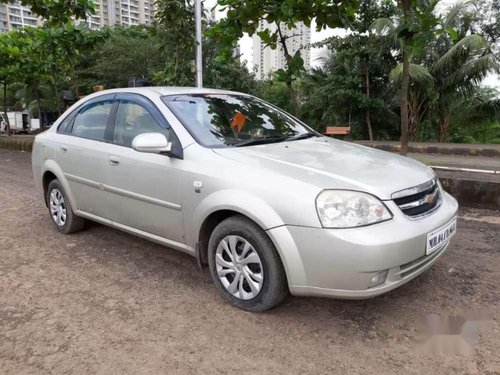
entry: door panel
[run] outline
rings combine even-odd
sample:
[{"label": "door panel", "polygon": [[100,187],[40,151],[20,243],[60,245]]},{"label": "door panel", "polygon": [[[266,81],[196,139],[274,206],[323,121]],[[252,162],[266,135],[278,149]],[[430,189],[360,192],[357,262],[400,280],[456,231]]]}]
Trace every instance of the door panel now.
[{"label": "door panel", "polygon": [[103,191],[104,178],[106,170],[108,155],[105,140],[105,130],[109,123],[113,108],[113,97],[106,96],[89,102],[82,106],[74,117],[68,129],[58,135],[59,143],[56,150],[56,160],[62,169],[75,199],[77,208],[83,211],[107,218],[109,217],[105,204],[105,195]]},{"label": "door panel", "polygon": [[105,181],[106,185],[107,204],[111,207],[109,219],[119,223],[179,242],[185,243],[180,190],[181,166],[182,160],[172,159],[165,155],[142,153],[137,152],[131,148],[110,144],[107,156],[109,161],[115,160],[107,164]]},{"label": "door panel", "polygon": [[100,216],[107,217],[105,211],[101,209],[104,198],[102,188],[107,160],[107,153],[100,146],[100,142],[63,135],[58,136],[63,138],[56,152],[56,160],[61,167],[68,182],[76,202],[77,208],[84,211]]},{"label": "door panel", "polygon": [[119,104],[116,115],[116,119],[111,137],[113,143],[108,145],[105,187],[108,204],[114,207],[110,211],[110,219],[119,223],[178,242],[185,243],[180,188],[182,160],[171,158],[165,155],[137,152],[130,147],[134,137],[140,134],[150,132],[159,132],[169,136],[170,130],[163,117],[155,107],[145,99],[128,94],[118,98]]}]

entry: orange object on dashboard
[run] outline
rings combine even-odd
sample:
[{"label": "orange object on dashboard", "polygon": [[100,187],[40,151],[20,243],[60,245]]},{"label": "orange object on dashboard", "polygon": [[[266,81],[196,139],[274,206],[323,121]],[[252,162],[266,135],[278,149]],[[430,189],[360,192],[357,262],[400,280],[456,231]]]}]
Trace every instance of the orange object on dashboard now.
[{"label": "orange object on dashboard", "polygon": [[230,128],[237,128],[237,133],[240,133],[245,124],[247,117],[243,114],[241,112],[237,112],[233,118]]}]

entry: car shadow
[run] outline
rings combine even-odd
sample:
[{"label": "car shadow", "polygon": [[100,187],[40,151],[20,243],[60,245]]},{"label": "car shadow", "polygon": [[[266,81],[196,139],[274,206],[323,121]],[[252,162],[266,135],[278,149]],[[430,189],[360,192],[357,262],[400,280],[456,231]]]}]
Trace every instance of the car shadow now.
[{"label": "car shadow", "polygon": [[233,316],[263,316],[270,317],[272,321],[299,321],[306,326],[317,327],[318,320],[326,322],[325,329],[347,338],[355,336],[363,339],[372,337],[375,331],[377,339],[387,339],[392,337],[395,331],[400,331],[402,336],[411,330],[420,309],[422,316],[427,306],[435,300],[436,288],[435,278],[443,271],[432,268],[415,279],[400,287],[383,295],[364,300],[346,300],[287,296],[281,304],[272,310],[259,314],[249,313],[232,307],[221,297],[213,284],[207,266],[200,270],[194,257],[152,242],[94,222],[88,222],[85,231],[74,235],[87,245],[79,249],[103,265],[111,267],[125,266],[140,275],[140,282],[144,283],[157,278],[176,289],[188,288],[195,291],[203,301],[209,301],[219,309],[228,312]]}]

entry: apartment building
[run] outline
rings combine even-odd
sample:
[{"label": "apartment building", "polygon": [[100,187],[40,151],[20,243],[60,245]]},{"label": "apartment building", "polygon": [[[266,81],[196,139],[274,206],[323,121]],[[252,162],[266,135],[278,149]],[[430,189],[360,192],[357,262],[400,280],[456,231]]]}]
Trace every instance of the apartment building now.
[{"label": "apartment building", "polygon": [[94,0],[95,6],[95,14],[90,17],[85,21],[80,21],[87,23],[91,29],[98,29],[104,26],[120,25],[123,26],[130,26],[142,24],[151,25],[154,19],[154,0]]},{"label": "apartment building", "polygon": [[[273,50],[265,45],[265,44],[257,34],[253,35],[253,63],[257,68],[257,73],[256,75],[258,79],[266,79],[271,74],[279,69],[284,69],[286,66],[286,58],[282,48],[279,44],[277,48]],[[289,29],[285,26],[282,27],[282,33],[287,39],[286,43],[289,54],[294,55],[299,49],[306,69],[310,69],[311,29],[302,23],[298,23],[295,29]],[[258,31],[268,28],[273,33],[276,29],[276,24],[269,24],[265,21],[261,19]]]},{"label": "apartment building", "polygon": [[28,7],[22,6],[20,1],[16,1],[12,3],[0,4],[0,32],[4,32],[9,30],[14,29],[20,28],[26,26],[38,26],[41,24],[41,20],[32,13]]},{"label": "apartment building", "polygon": [[[154,19],[154,0],[94,0],[95,6],[95,13],[86,20],[79,20],[78,23],[86,23],[92,29],[98,29],[104,26],[120,25],[125,26],[129,26],[143,24],[150,25]],[[39,26],[44,22],[33,15],[29,8],[22,6],[18,0],[11,4],[0,4],[0,32],[4,32],[12,29],[16,29],[25,26]]]}]

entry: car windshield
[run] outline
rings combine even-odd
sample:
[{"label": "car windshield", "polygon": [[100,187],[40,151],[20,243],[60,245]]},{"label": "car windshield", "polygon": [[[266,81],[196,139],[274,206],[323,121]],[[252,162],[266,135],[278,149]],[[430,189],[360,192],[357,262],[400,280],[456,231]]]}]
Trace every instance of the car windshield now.
[{"label": "car windshield", "polygon": [[224,94],[196,94],[192,95],[178,95],[166,96],[161,98],[183,124],[194,138],[202,145],[206,147],[239,147],[267,143],[271,143],[317,136],[316,134],[285,113],[254,97]]}]

